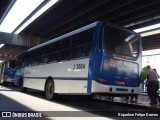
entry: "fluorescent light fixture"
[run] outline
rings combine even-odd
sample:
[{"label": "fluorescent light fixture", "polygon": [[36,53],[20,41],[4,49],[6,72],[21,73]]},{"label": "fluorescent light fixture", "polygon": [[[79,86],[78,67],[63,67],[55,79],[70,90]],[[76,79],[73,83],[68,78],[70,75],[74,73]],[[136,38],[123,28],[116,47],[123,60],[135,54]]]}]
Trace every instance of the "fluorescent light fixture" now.
[{"label": "fluorescent light fixture", "polygon": [[[51,0],[44,6],[36,13],[27,21],[16,31],[15,30],[15,34],[18,34],[19,33],[32,22],[37,18],[48,9],[58,1],[59,0]],[[33,0],[32,1],[33,3]]]},{"label": "fluorescent light fixture", "polygon": [[44,0],[33,0],[35,1],[31,0],[17,0],[7,15],[0,26],[0,31],[5,32],[11,33],[22,21],[36,9]]},{"label": "fluorescent light fixture", "polygon": [[146,31],[151,30],[158,28],[160,28],[160,23],[158,24],[157,24],[145,27],[133,30],[134,31],[138,33]]},{"label": "fluorescent light fixture", "polygon": [[159,34],[160,33],[160,29],[156,30],[155,30],[147,32],[141,33],[142,38],[143,37],[152,35]]},{"label": "fluorescent light fixture", "polygon": [[1,63],[4,61],[0,60],[0,64]]},{"label": "fluorescent light fixture", "polygon": [[6,44],[0,44],[0,48],[1,48]]}]

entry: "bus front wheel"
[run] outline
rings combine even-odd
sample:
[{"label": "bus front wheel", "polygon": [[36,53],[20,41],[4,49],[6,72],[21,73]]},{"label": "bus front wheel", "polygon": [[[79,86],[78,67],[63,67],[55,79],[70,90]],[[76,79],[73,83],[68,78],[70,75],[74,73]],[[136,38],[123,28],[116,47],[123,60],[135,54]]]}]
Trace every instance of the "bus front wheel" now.
[{"label": "bus front wheel", "polygon": [[45,95],[47,99],[51,100],[55,97],[54,90],[54,84],[53,79],[52,81],[51,79],[47,81],[45,89]]}]

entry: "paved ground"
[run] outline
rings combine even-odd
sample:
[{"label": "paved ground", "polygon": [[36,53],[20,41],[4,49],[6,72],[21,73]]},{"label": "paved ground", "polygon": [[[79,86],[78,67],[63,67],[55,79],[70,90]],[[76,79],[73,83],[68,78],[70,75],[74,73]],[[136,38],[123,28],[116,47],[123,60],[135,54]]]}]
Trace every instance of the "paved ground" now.
[{"label": "paved ground", "polygon": [[[160,110],[160,106],[159,104],[155,106],[150,106],[148,96],[144,95],[139,95],[139,99],[137,103],[132,103],[124,101],[125,98],[121,98],[117,97],[114,100],[114,102],[104,100],[100,100],[92,101],[80,99],[76,100],[78,98],[71,99],[69,99],[74,97],[68,97],[70,98],[65,97],[58,101],[50,101],[46,100],[44,94],[43,96],[43,92],[37,91],[33,91],[31,90],[26,93],[23,93],[19,92],[18,88],[13,88],[0,86],[0,112],[8,111],[9,112],[16,112],[16,111],[20,113],[31,112],[39,112],[43,114],[44,115],[49,116],[51,117],[43,118],[36,118],[37,119],[42,119],[51,120],[49,119],[56,120],[88,120],[107,120],[116,119],[121,120],[125,119],[128,120],[128,118],[120,117],[115,117],[111,115],[117,112],[124,112],[124,111],[128,113],[137,112],[143,113],[150,110]],[[144,118],[143,117],[139,117],[133,118],[135,117],[129,117],[129,119],[133,119],[134,120],[136,119],[140,120]],[[14,118],[9,118],[17,120],[22,118],[18,117]],[[154,117],[153,116],[154,120],[156,120],[160,119],[160,118]],[[27,119],[31,120],[35,120],[35,118],[29,118]],[[145,117],[144,119],[151,119],[151,117],[147,118]],[[75,117],[70,117],[73,116]],[[2,119],[1,117],[0,120]]]},{"label": "paved ground", "polygon": [[[136,102],[130,102],[130,100],[126,101],[125,99],[127,98],[123,97],[115,97],[114,100],[115,105],[116,103],[119,104],[119,103],[123,105],[130,106],[136,108],[148,109],[153,110],[160,110],[160,103],[158,103],[154,105],[150,105],[150,101],[148,96],[146,92],[144,92],[139,95],[138,96],[138,101]],[[106,101],[107,97],[105,98],[101,96],[101,97],[98,98],[101,100]],[[108,101],[111,102],[113,101]]]}]

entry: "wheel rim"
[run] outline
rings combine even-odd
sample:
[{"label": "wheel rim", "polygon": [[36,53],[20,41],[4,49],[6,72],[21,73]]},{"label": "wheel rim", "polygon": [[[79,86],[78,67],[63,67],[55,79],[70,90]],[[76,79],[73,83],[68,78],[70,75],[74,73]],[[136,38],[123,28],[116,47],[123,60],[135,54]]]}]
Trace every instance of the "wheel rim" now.
[{"label": "wheel rim", "polygon": [[46,96],[48,99],[52,99],[54,94],[54,86],[52,81],[48,81],[47,83],[46,90]]}]

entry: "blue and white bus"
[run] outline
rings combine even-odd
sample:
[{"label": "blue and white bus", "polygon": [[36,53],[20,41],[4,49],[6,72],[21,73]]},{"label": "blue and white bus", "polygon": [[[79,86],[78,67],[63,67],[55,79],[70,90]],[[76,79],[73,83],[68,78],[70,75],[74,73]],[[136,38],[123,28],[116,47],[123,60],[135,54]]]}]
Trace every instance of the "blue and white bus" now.
[{"label": "blue and white bus", "polygon": [[1,80],[0,78],[1,83],[5,84],[9,84],[13,85],[15,81],[15,76],[17,64],[17,61],[15,60],[6,60],[2,62],[1,69]]},{"label": "blue and white bus", "polygon": [[22,88],[23,91],[28,88],[40,90],[45,91],[46,99],[53,99],[57,94],[78,95],[90,95],[94,94],[115,95],[128,95],[135,94],[135,95],[140,93],[141,69],[141,50],[142,52],[141,43],[142,45],[140,36],[136,33],[123,28],[106,22],[98,21],[73,31],[41,44],[27,50],[25,53],[21,54],[21,58],[19,60],[21,64],[24,69],[24,74]]}]

